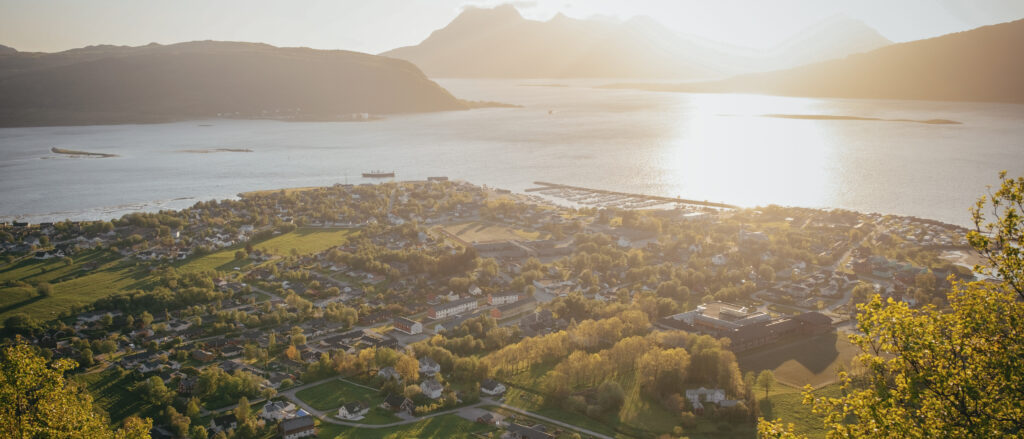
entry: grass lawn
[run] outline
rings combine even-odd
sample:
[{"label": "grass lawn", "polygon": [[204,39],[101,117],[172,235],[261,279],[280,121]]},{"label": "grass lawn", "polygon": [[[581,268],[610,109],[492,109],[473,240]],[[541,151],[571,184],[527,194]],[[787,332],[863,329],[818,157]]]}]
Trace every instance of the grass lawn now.
[{"label": "grass lawn", "polygon": [[466,420],[454,414],[449,414],[428,418],[412,424],[376,429],[366,429],[321,423],[318,437],[322,439],[333,439],[337,438],[346,439],[386,439],[413,438],[426,439],[430,438],[445,439],[471,439],[476,438],[475,434],[486,433],[497,429]]},{"label": "grass lawn", "polygon": [[548,238],[550,234],[537,231],[531,232],[502,225],[491,224],[486,222],[475,221],[471,222],[449,225],[442,228],[442,229],[464,241],[470,243],[477,242],[481,243],[514,240],[529,240],[544,239]]},{"label": "grass lawn", "polygon": [[176,270],[183,272],[208,271],[233,271],[236,267],[240,269],[252,264],[252,260],[247,258],[240,260],[235,260],[235,252],[240,249],[244,248],[244,246],[233,246],[233,247],[212,253],[193,259],[191,259],[177,267]]},{"label": "grass lawn", "polygon": [[300,228],[294,231],[266,240],[254,245],[256,249],[273,254],[284,256],[290,255],[293,249],[300,255],[315,254],[339,245],[347,243],[350,237],[358,231],[351,229],[306,228]]},{"label": "grass lawn", "polygon": [[742,353],[737,357],[740,368],[744,373],[751,371],[772,370],[777,381],[799,389],[808,384],[818,388],[835,382],[837,375],[837,369],[841,366],[849,369],[852,360],[859,352],[858,348],[849,342],[846,335],[834,332],[810,337],[804,337]]},{"label": "grass lawn", "polygon": [[[811,438],[824,438],[823,417],[812,413],[811,407],[802,404],[803,399],[802,390],[788,386],[780,385],[770,393],[769,399],[760,399],[762,416],[769,420],[780,419],[785,423],[792,423],[798,433],[806,435]],[[840,393],[838,384],[832,384],[814,392],[824,396],[838,397]],[[764,397],[763,392],[758,397]]]},{"label": "grass lawn", "polygon": [[[108,262],[87,273],[53,277],[29,275],[30,280],[50,280],[53,287],[51,297],[32,296],[23,288],[0,288],[0,321],[15,313],[24,313],[36,319],[45,320],[54,319],[61,313],[69,310],[72,306],[89,304],[100,298],[128,290],[151,287],[152,280],[147,269],[125,262]],[[79,264],[77,260],[72,267]],[[49,261],[38,261],[45,263]]]},{"label": "grass lawn", "polygon": [[112,423],[118,424],[125,418],[132,415],[136,415],[152,417],[158,415],[157,408],[144,401],[130,389],[135,383],[129,372],[121,376],[115,369],[93,373],[77,375],[71,378],[87,389],[94,399],[94,403],[108,413]]},{"label": "grass lawn", "polygon": [[376,391],[357,386],[341,380],[333,380],[295,393],[297,397],[315,409],[325,411],[335,409],[346,403],[354,401],[361,401],[372,407],[380,403],[383,399]]}]

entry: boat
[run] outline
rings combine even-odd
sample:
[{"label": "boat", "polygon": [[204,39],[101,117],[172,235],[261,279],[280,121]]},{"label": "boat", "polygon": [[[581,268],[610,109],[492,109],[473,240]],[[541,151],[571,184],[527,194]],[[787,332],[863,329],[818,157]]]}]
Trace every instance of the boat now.
[{"label": "boat", "polygon": [[390,178],[395,177],[395,171],[388,172],[377,170],[373,170],[375,171],[361,173],[363,178]]}]

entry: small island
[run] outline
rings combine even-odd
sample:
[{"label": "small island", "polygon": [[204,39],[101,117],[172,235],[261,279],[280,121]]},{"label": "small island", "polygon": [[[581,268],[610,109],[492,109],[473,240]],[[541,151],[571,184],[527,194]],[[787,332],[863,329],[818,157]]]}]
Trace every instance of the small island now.
[{"label": "small island", "polygon": [[942,119],[915,120],[911,119],[892,119],[856,116],[834,115],[813,115],[791,114],[765,114],[760,117],[792,119],[821,120],[864,121],[902,122],[929,124],[946,125],[958,125],[963,123],[957,121]]},{"label": "small island", "polygon": [[86,157],[105,158],[117,157],[117,154],[100,153],[72,150],[54,147],[52,147],[51,152],[65,155]]}]

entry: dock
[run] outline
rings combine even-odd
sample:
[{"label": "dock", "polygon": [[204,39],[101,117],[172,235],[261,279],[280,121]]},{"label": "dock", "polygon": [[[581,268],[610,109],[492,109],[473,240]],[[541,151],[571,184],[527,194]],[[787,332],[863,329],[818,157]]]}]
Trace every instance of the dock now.
[{"label": "dock", "polygon": [[585,192],[589,192],[595,194],[621,197],[654,202],[671,203],[677,203],[723,209],[737,209],[738,206],[722,203],[684,199],[677,197],[668,197],[652,195],[638,194],[574,186],[547,182],[536,181],[532,184],[542,187],[525,189],[526,192],[535,192],[556,189],[561,189]]}]

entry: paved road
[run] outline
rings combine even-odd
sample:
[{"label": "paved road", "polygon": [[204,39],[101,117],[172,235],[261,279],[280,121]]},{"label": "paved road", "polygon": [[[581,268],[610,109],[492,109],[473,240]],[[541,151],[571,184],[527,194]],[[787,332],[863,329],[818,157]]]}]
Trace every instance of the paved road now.
[{"label": "paved road", "polygon": [[278,394],[287,398],[300,407],[323,422],[357,428],[380,429],[416,423],[428,418],[451,414],[456,414],[468,419],[473,417],[481,407],[493,405],[536,419],[601,439],[613,439],[612,437],[515,407],[489,398],[482,398],[478,403],[449,410],[441,411],[410,419],[384,424],[370,424],[342,421],[332,417],[332,413],[314,409],[302,401],[296,396],[296,392],[334,380],[339,380],[372,390],[377,390],[342,378],[334,377],[309,383],[289,389]]}]

